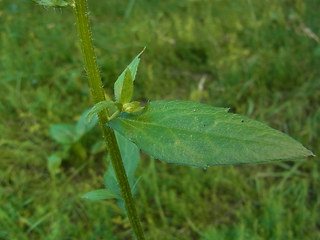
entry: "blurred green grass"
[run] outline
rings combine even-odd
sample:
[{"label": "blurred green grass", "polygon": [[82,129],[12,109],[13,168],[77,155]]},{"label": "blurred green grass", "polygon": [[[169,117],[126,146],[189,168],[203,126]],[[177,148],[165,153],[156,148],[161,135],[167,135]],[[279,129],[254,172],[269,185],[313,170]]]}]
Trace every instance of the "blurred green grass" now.
[{"label": "blurred green grass", "polygon": [[[230,107],[234,111],[264,122],[287,133],[301,142],[316,154],[320,154],[319,134],[320,130],[320,71],[319,16],[320,6],[316,0],[269,1],[171,0],[162,1],[150,0],[129,0],[123,1],[109,0],[105,1],[89,1],[96,51],[106,91],[111,95],[114,80],[135,55],[146,45],[147,49],[143,56],[136,82],[135,98],[142,101],[155,100],[193,100],[223,107]],[[62,170],[54,184],[47,169],[47,157],[60,147],[49,137],[49,125],[56,123],[74,123],[84,109],[91,106],[71,9],[46,9],[36,5],[29,0],[0,0],[0,228],[0,239],[132,239],[129,225],[114,201],[89,202],[79,198],[85,192],[102,187],[104,170],[108,169],[104,154],[91,155],[88,161],[80,160],[76,155],[63,163]],[[148,239],[203,239],[320,239],[319,158],[294,162],[257,165],[212,167],[205,171],[199,169],[167,164],[151,160],[144,154],[138,170],[142,177],[136,201]]]}]

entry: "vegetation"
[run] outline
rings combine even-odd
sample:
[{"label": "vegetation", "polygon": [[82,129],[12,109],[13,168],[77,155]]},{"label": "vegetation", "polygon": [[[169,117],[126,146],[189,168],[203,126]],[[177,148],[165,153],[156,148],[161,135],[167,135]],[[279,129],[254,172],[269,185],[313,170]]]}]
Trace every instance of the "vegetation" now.
[{"label": "vegetation", "polygon": [[[135,99],[152,100],[163,98],[201,101],[223,107],[231,106],[232,110],[266,122],[298,139],[317,153],[319,145],[316,138],[318,134],[319,71],[316,66],[319,49],[317,34],[311,31],[315,25],[316,8],[309,2],[295,2],[285,6],[281,3],[252,5],[250,1],[235,3],[195,1],[157,3],[153,1],[141,3],[130,1],[127,6],[111,1],[98,6],[90,6],[96,17],[100,16],[95,34],[98,47],[101,69],[105,69],[103,77],[106,89],[112,89],[113,81],[125,64],[119,58],[150,41],[146,66],[142,67],[139,76],[143,80],[136,83]],[[66,156],[59,171],[46,170],[46,158],[56,150],[58,145],[49,140],[49,126],[54,122],[74,123],[84,108],[90,106],[83,89],[87,89],[83,73],[77,70],[81,59],[70,35],[73,30],[71,13],[69,19],[57,11],[44,10],[50,31],[41,27],[41,17],[30,18],[37,15],[28,2],[24,1],[15,5],[4,1],[1,16],[9,24],[1,25],[3,32],[1,40],[3,44],[1,83],[3,92],[1,99],[2,125],[1,149],[4,154],[1,169],[1,205],[0,220],[5,229],[0,232],[3,239],[76,238],[84,239],[113,238],[115,234],[121,239],[130,238],[126,219],[119,219],[116,204],[107,202],[88,204],[77,198],[94,186],[101,188],[102,179],[96,169],[106,170],[103,152],[85,150],[93,143],[88,139],[99,136],[95,133],[79,137],[77,146],[70,150],[73,154]],[[143,177],[137,194],[139,209],[151,209],[141,215],[147,227],[146,234],[149,239],[178,239],[182,236],[191,239],[284,239],[317,239],[319,200],[316,190],[319,186],[317,161],[234,167],[214,167],[204,171],[163,164],[148,159],[145,155],[138,169]],[[28,21],[11,17],[19,11],[33,13]],[[33,41],[25,43],[22,38],[29,35]],[[57,48],[52,47],[52,38],[57,40]],[[80,157],[83,151],[90,160]],[[102,9],[111,9],[108,15]],[[90,179],[90,187],[85,181]],[[61,91],[52,91],[53,87]],[[49,158],[49,163],[56,162]]]}]

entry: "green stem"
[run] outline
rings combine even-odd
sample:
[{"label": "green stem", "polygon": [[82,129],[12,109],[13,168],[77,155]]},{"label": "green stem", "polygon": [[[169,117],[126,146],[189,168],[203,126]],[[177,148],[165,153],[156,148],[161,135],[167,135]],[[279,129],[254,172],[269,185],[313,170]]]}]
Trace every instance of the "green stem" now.
[{"label": "green stem", "polygon": [[[131,191],[117,142],[115,136],[114,131],[105,124],[108,120],[108,113],[106,109],[98,113],[100,126],[101,126],[104,138],[118,182],[125,204],[125,206],[130,223],[138,240],[145,240],[143,231],[137,213]],[[95,104],[105,100],[105,95],[102,84],[101,78],[96,59],[93,46],[92,35],[90,29],[88,15],[87,0],[75,0],[73,8],[77,26],[85,66],[93,99]]]}]

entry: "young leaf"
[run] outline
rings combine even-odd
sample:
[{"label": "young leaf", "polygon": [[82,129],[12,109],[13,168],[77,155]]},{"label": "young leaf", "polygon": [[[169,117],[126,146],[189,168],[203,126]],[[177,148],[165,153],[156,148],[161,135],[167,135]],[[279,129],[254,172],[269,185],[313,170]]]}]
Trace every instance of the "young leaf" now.
[{"label": "young leaf", "polygon": [[123,83],[120,95],[118,101],[123,104],[128,103],[129,103],[132,97],[133,91],[133,81],[131,73],[129,68],[127,68],[123,82]]},{"label": "young leaf", "polygon": [[95,190],[87,193],[81,197],[81,198],[93,200],[100,200],[113,199],[117,199],[121,198],[120,196],[114,193],[110,190],[106,189],[98,189],[100,190]]},{"label": "young leaf", "polygon": [[124,83],[125,75],[127,71],[127,69],[129,69],[131,74],[132,79],[132,83],[135,79],[135,78],[138,66],[140,61],[140,57],[142,53],[143,53],[145,49],[143,49],[132,61],[127,67],[120,75],[114,84],[114,91],[115,97],[117,102],[122,102],[120,101],[122,94],[122,92],[124,87]]},{"label": "young leaf", "polygon": [[109,109],[111,107],[116,106],[116,107],[120,112],[122,109],[122,104],[116,103],[112,101],[101,101],[96,104],[87,112],[86,119],[88,121],[90,121],[92,117],[96,114],[100,112],[104,109],[108,108]]},{"label": "young leaf", "polygon": [[109,122],[108,125],[126,137],[144,151],[155,158],[168,162],[205,168],[210,165],[241,164],[256,163],[279,160],[290,160],[312,156],[312,152],[305,148],[298,142],[285,134],[269,127],[262,123],[237,114],[227,113],[227,109],[213,107],[208,105],[198,103],[175,101],[171,102],[159,101],[149,103],[141,114],[132,114],[122,113],[115,119]]},{"label": "young leaf", "polygon": [[65,144],[71,144],[75,142],[79,139],[74,125],[68,124],[55,124],[50,126],[49,132],[52,138],[58,142],[58,143]]},{"label": "young leaf", "polygon": [[89,109],[88,109],[84,111],[81,116],[78,120],[75,127],[76,128],[76,132],[80,139],[84,134],[85,134],[89,132],[93,127],[97,125],[98,121],[98,117],[96,116],[92,116],[90,121],[87,120],[87,116],[91,110]]}]

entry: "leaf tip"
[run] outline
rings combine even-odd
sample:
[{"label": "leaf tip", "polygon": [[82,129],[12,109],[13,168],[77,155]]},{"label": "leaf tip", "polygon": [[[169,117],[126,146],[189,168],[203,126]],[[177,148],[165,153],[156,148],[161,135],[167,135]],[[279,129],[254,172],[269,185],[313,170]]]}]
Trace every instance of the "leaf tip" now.
[{"label": "leaf tip", "polygon": [[309,150],[309,155],[306,157],[310,158],[317,157],[313,152]]},{"label": "leaf tip", "polygon": [[312,151],[305,147],[301,144],[299,145],[302,147],[302,151],[301,151],[303,155],[303,157],[308,158],[312,158],[317,156],[312,152]]},{"label": "leaf tip", "polygon": [[138,54],[138,58],[140,58],[143,53],[145,52],[146,48],[146,46],[144,46],[143,50]]}]

